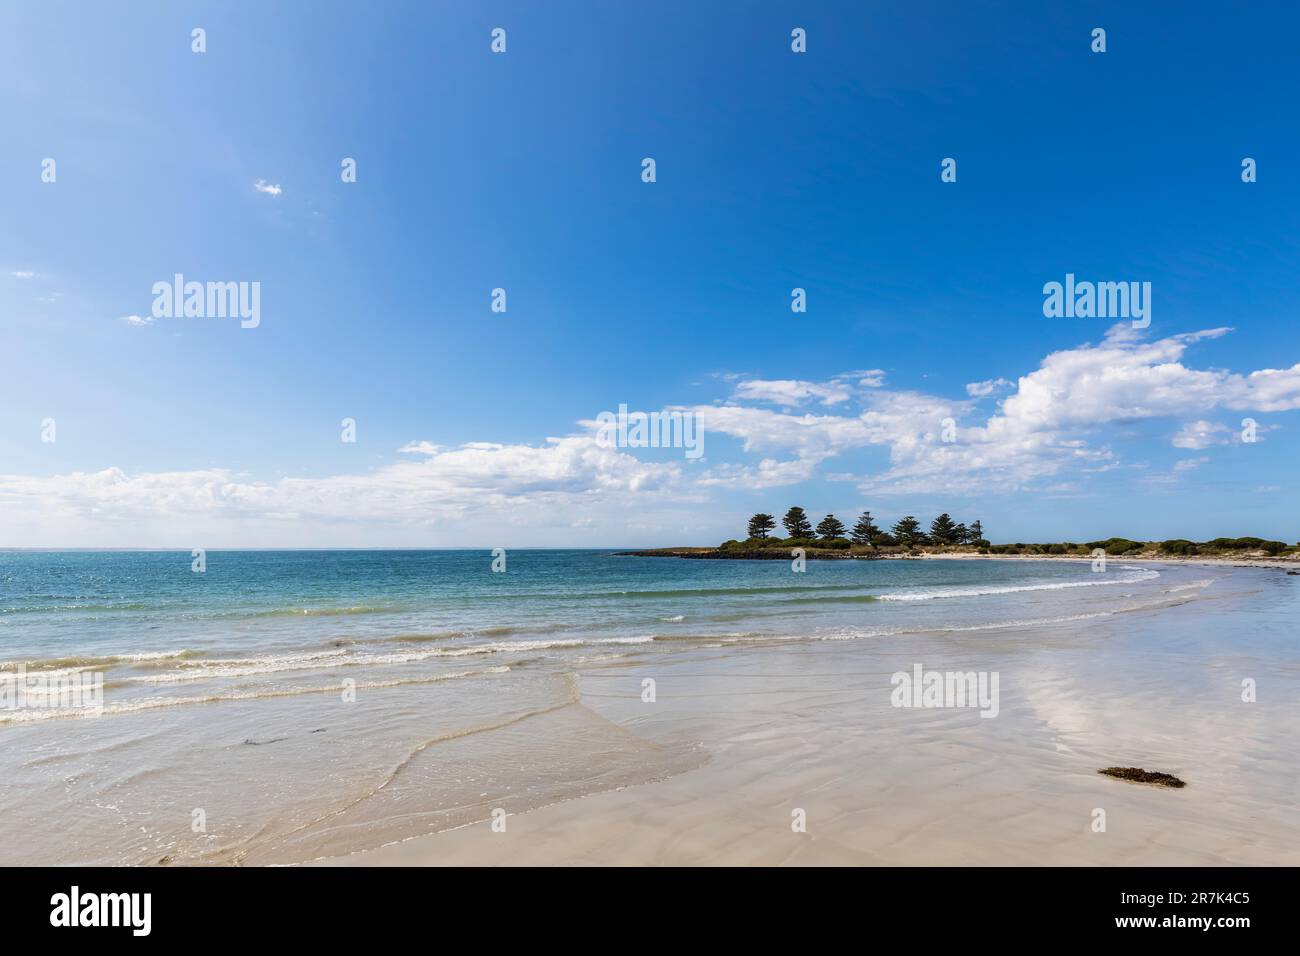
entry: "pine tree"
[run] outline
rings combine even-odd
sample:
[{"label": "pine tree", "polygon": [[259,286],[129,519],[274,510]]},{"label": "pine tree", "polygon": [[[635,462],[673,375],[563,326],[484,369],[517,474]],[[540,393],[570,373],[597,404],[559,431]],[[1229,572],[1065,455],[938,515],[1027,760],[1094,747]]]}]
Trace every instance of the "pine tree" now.
[{"label": "pine tree", "polygon": [[938,544],[951,544],[955,539],[956,526],[948,513],[943,513],[933,520],[930,529],[930,537]]},{"label": "pine tree", "polygon": [[958,523],[955,529],[954,538],[955,542],[959,544],[966,544],[972,540],[970,531],[964,523]]},{"label": "pine tree", "polygon": [[921,537],[920,525],[914,516],[909,515],[902,518],[894,525],[891,531],[893,537],[901,544],[909,547]]},{"label": "pine tree", "polygon": [[869,511],[863,513],[854,526],[851,532],[851,537],[854,542],[861,545],[871,544],[874,537],[880,533],[880,529],[874,524]]},{"label": "pine tree", "polygon": [[800,506],[790,507],[782,522],[790,538],[807,539],[813,537],[813,528],[804,511]]},{"label": "pine tree", "polygon": [[833,514],[829,514],[818,525],[816,531],[821,538],[826,540],[843,537],[846,529],[842,522],[835,518]]},{"label": "pine tree", "polygon": [[748,524],[748,537],[753,538],[766,539],[769,532],[775,528],[775,519],[770,515],[763,513],[758,513],[750,518]]},{"label": "pine tree", "polygon": [[969,530],[970,536],[970,541],[973,543],[984,539],[984,534],[981,522],[977,520],[972,523]]}]

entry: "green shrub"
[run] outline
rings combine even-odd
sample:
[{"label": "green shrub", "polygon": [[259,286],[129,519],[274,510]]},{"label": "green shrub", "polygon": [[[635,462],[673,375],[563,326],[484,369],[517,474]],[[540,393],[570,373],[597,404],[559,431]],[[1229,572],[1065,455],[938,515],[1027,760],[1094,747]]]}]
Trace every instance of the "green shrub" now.
[{"label": "green shrub", "polygon": [[1085,547],[1090,551],[1100,548],[1110,555],[1118,555],[1134,551],[1139,551],[1143,549],[1143,544],[1126,538],[1118,537],[1113,537],[1108,539],[1088,542]]},{"label": "green shrub", "polygon": [[1195,543],[1186,539],[1173,539],[1164,541],[1160,545],[1160,550],[1165,553],[1179,555],[1195,555],[1200,554],[1198,545]]}]

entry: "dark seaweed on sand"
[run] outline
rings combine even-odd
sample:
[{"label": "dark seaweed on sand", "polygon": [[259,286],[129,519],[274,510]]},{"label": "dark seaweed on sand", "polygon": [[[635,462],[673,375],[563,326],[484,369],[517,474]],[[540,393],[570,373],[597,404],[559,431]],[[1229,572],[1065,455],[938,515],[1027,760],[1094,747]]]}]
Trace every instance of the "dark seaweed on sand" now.
[{"label": "dark seaweed on sand", "polygon": [[1159,772],[1147,771],[1141,768],[1131,767],[1109,767],[1097,771],[1101,774],[1132,782],[1146,783],[1173,788],[1182,788],[1186,786],[1185,782],[1173,775]]}]

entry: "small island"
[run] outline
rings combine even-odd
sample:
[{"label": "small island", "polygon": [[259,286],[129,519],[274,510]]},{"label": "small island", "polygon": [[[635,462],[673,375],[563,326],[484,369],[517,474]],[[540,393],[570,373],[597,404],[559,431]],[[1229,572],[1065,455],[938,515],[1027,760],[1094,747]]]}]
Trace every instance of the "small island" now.
[{"label": "small island", "polygon": [[772,535],[777,523],[771,514],[759,513],[749,518],[745,539],[731,539],[715,547],[673,547],[624,552],[620,555],[706,559],[789,560],[794,549],[801,549],[807,559],[866,559],[946,557],[1059,557],[1091,560],[1099,551],[1107,556],[1130,559],[1294,562],[1300,565],[1300,545],[1250,536],[1233,538],[1221,537],[1199,543],[1184,538],[1145,542],[1120,536],[1086,542],[1018,543],[991,544],[980,520],[957,522],[946,512],[934,518],[926,531],[914,515],[903,516],[886,531],[877,525],[868,510],[858,517],[851,529],[830,513],[814,527],[802,506],[790,507],[781,522],[788,536],[784,538]]}]

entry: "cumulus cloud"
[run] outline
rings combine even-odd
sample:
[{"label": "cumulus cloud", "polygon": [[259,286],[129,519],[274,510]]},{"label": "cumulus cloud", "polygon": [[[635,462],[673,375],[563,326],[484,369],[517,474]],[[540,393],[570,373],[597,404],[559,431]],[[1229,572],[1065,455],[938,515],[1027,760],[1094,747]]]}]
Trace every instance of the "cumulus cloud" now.
[{"label": "cumulus cloud", "polygon": [[74,519],[127,523],[145,519],[163,519],[184,527],[208,518],[224,521],[257,520],[378,521],[427,526],[476,514],[521,507],[555,512],[626,508],[635,497],[666,497],[681,480],[680,463],[645,463],[629,454],[599,445],[589,435],[548,439],[538,446],[472,442],[449,450],[422,441],[406,446],[420,455],[418,460],[403,460],[371,472],[311,478],[287,477],[272,481],[252,480],[221,468],[174,472],[129,473],[117,467],[48,477],[0,475],[0,502],[21,513],[62,524]]},{"label": "cumulus cloud", "polygon": [[958,428],[957,440],[951,444],[895,445],[887,473],[864,480],[864,489],[912,492],[950,488],[984,491],[1014,491],[1067,469],[1083,472],[1113,468],[1115,455],[1104,445],[1089,445],[1091,436],[1104,425],[1209,412],[1217,408],[1269,411],[1300,408],[1300,363],[1285,370],[1266,369],[1243,375],[1221,370],[1199,370],[1184,365],[1182,359],[1190,345],[1223,337],[1230,329],[1218,328],[1147,341],[1129,325],[1116,325],[1098,345],[1086,345],[1049,354],[1038,369],[1019,378],[1016,390],[984,424]]},{"label": "cumulus cloud", "polygon": [[[1181,361],[1190,346],[1227,335],[1229,328],[1215,328],[1149,341],[1129,325],[1116,325],[1100,342],[1049,354],[1036,370],[1020,377],[996,414],[976,423],[964,420],[974,404],[911,392],[875,391],[860,394],[864,411],[855,416],[792,414],[733,405],[696,409],[711,429],[741,438],[745,451],[792,454],[799,464],[729,472],[737,484],[747,478],[771,483],[784,474],[797,481],[809,463],[816,464],[857,447],[881,445],[889,449],[889,468],[860,478],[859,489],[866,493],[1005,492],[1028,488],[1064,472],[1084,475],[1117,467],[1114,451],[1094,437],[1103,426],[1150,419],[1186,417],[1219,409],[1273,411],[1300,408],[1300,364],[1287,369],[1265,369],[1246,374],[1191,368]],[[1013,384],[1002,378],[968,385],[972,399]],[[791,398],[813,392],[790,389]],[[708,481],[718,477],[717,470],[704,476]],[[945,433],[945,419],[954,426]]]},{"label": "cumulus cloud", "polygon": [[120,317],[120,320],[125,322],[130,325],[138,327],[148,325],[152,323],[153,319],[152,315],[143,316],[135,314]]},{"label": "cumulus cloud", "polygon": [[[572,527],[575,520],[649,529],[683,525],[683,508],[720,501],[728,488],[759,489],[794,485],[818,477],[855,482],[860,492],[873,494],[994,493],[1028,489],[1044,494],[1080,492],[1094,473],[1118,469],[1124,464],[1106,440],[1124,424],[1149,420],[1182,422],[1173,446],[1194,451],[1230,440],[1228,427],[1212,422],[1214,412],[1280,412],[1300,408],[1300,365],[1242,373],[1188,365],[1185,353],[1228,332],[1219,328],[1149,340],[1127,326],[1116,326],[1100,342],[1054,352],[1013,384],[998,378],[972,384],[960,400],[873,384],[873,372],[852,371],[821,382],[798,379],[741,379],[724,402],[672,408],[695,416],[712,449],[707,463],[659,453],[610,447],[598,441],[595,421],[578,422],[578,433],[530,444],[471,442],[452,447],[415,439],[398,449],[402,459],[363,473],[258,480],[223,469],[130,473],[117,467],[46,477],[0,475],[0,506],[0,516],[29,517],[32,528],[119,525],[125,529],[149,518],[189,527],[211,521],[324,522],[336,527],[370,521],[408,529],[448,521],[492,519],[513,531],[531,526]],[[856,474],[834,460],[874,447],[886,458],[885,466]],[[985,388],[1013,388],[991,416],[977,411]],[[1170,481],[1193,470],[1206,459],[1189,457],[1151,481]],[[715,435],[733,438],[739,450],[714,441]]]},{"label": "cumulus cloud", "polygon": [[279,196],[282,192],[282,187],[277,184],[271,184],[263,179],[259,179],[254,185],[254,189],[261,193],[273,196]]}]

